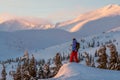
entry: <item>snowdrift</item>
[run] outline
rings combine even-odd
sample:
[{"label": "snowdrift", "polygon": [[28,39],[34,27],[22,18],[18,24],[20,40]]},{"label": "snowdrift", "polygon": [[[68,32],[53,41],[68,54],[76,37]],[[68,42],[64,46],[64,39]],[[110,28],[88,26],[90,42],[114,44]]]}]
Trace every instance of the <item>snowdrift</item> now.
[{"label": "snowdrift", "polygon": [[76,63],[66,63],[68,64],[64,64],[61,68],[58,73],[54,78],[58,80],[120,80],[120,71],[116,71],[108,70],[100,69],[89,67]]}]

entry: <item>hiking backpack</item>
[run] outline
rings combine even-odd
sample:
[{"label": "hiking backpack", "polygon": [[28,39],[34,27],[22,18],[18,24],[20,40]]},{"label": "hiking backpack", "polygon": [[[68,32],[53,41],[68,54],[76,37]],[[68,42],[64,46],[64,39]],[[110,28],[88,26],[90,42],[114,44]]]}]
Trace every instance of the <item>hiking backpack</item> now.
[{"label": "hiking backpack", "polygon": [[76,42],[76,49],[78,50],[80,47],[80,43],[78,42]]}]

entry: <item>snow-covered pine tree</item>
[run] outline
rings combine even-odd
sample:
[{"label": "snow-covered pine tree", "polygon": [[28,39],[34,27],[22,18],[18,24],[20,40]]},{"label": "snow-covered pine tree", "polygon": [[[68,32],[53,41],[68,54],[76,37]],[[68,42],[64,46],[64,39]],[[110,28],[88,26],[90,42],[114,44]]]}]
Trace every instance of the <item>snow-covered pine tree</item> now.
[{"label": "snow-covered pine tree", "polygon": [[110,54],[109,65],[109,69],[114,70],[118,70],[120,67],[119,59],[117,49],[116,51],[116,46],[112,43],[107,46],[110,50]]},{"label": "snow-covered pine tree", "polygon": [[[61,58],[62,61],[66,60],[65,59],[65,53],[63,51],[63,56]],[[59,54],[60,56],[60,53],[56,53]]]},{"label": "snow-covered pine tree", "polygon": [[95,54],[95,56],[93,57],[98,57],[98,54],[96,49]]},{"label": "snow-covered pine tree", "polygon": [[97,47],[99,47],[100,46],[100,42],[98,41],[97,43]]},{"label": "snow-covered pine tree", "polygon": [[45,79],[50,77],[51,75],[50,68],[48,64],[45,64],[43,68],[43,74]]},{"label": "snow-covered pine tree", "polygon": [[41,62],[42,67],[45,63],[45,60],[43,58],[41,61]]},{"label": "snow-covered pine tree", "polygon": [[30,80],[29,67],[29,61],[26,59],[24,59],[23,63],[21,60],[18,65],[17,70],[14,76],[14,80]]},{"label": "snow-covered pine tree", "polygon": [[89,49],[91,46],[90,42],[87,43]]},{"label": "snow-covered pine tree", "polygon": [[30,80],[30,76],[31,77],[28,70],[29,68],[29,66],[27,66],[23,65],[21,71],[21,79],[24,80]]},{"label": "snow-covered pine tree", "polygon": [[22,58],[21,56],[21,60],[25,60],[23,59],[28,60],[29,58],[29,54],[27,50],[26,49]]},{"label": "snow-covered pine tree", "polygon": [[120,70],[120,53],[118,56],[117,67],[118,65],[117,70]]},{"label": "snow-covered pine tree", "polygon": [[83,44],[83,49],[85,49],[85,46]]},{"label": "snow-covered pine tree", "polygon": [[32,58],[30,60],[29,69],[29,73],[31,77],[36,77],[36,71],[37,73],[36,68],[37,70],[36,65],[36,61],[33,55],[32,54]]},{"label": "snow-covered pine tree", "polygon": [[67,58],[68,61],[70,57],[70,54],[68,54],[66,58]]},{"label": "snow-covered pine tree", "polygon": [[91,63],[91,67],[95,67],[94,57],[92,57]]},{"label": "snow-covered pine tree", "polygon": [[21,70],[21,66],[20,64],[17,68],[16,73],[13,75],[13,79],[16,80],[21,80],[22,79],[21,74],[22,76]]},{"label": "snow-covered pine tree", "polygon": [[54,60],[56,67],[55,72],[57,75],[57,73],[62,65],[61,57],[59,53],[57,53],[55,57],[55,62]]},{"label": "snow-covered pine tree", "polygon": [[91,47],[95,47],[95,40],[93,38],[92,41]]},{"label": "snow-covered pine tree", "polygon": [[43,67],[41,66],[39,66],[38,73],[37,72],[38,76],[38,79],[43,79],[44,77],[43,71]]},{"label": "snow-covered pine tree", "polygon": [[99,57],[97,61],[97,62],[100,64],[96,67],[106,69],[107,67],[107,60],[106,47],[104,44],[103,47],[102,45],[98,51],[98,57]]},{"label": "snow-covered pine tree", "polygon": [[84,52],[85,61],[87,66],[91,66],[91,63],[89,54],[86,52]]},{"label": "snow-covered pine tree", "polygon": [[3,65],[2,74],[1,72],[2,79],[0,80],[6,80],[6,75],[7,75],[6,71],[5,66],[6,65],[2,64]]},{"label": "snow-covered pine tree", "polygon": [[81,60],[81,53],[79,53],[78,58],[80,62]]}]

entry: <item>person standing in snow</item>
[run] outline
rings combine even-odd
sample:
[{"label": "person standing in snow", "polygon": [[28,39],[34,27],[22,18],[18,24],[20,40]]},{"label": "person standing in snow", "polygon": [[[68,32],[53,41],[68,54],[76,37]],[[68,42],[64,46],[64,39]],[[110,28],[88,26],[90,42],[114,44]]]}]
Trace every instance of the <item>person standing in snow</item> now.
[{"label": "person standing in snow", "polygon": [[78,63],[79,61],[77,56],[78,54],[77,42],[78,43],[76,39],[74,38],[73,37],[72,47],[72,51],[70,57],[70,62],[74,62],[72,61],[76,60],[74,61]]}]

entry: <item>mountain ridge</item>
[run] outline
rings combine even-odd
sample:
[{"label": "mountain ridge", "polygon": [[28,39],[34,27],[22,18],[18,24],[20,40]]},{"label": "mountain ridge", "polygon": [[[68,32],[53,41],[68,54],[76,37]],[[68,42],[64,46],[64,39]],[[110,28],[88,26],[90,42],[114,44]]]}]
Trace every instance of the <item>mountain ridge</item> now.
[{"label": "mountain ridge", "polygon": [[70,32],[76,32],[80,30],[84,25],[91,21],[100,19],[101,18],[109,17],[114,16],[120,16],[120,6],[118,5],[108,5],[104,7],[96,10],[85,13],[72,20],[67,21],[65,22],[59,23],[57,24],[57,28],[60,28],[66,30]]},{"label": "mountain ridge", "polygon": [[51,28],[52,24],[53,23],[49,21],[41,18],[26,17],[15,16],[7,14],[1,14],[0,17],[0,31],[12,31],[19,30],[34,29],[46,29]]}]

